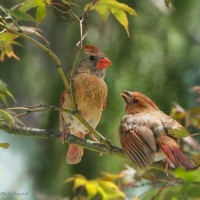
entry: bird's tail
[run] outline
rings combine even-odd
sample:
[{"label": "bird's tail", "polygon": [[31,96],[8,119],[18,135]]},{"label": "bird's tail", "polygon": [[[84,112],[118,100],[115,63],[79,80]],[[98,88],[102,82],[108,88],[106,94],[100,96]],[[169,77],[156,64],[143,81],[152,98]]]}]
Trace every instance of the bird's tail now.
[{"label": "bird's tail", "polygon": [[[182,166],[187,170],[192,170],[196,168],[190,161],[183,153],[179,148],[175,141],[172,139],[168,137],[167,136],[167,141],[166,139],[162,139],[162,143],[160,140],[159,145],[160,147],[166,155],[170,161],[174,166],[176,168]],[[164,135],[163,137],[165,137]]]},{"label": "bird's tail", "polygon": [[[66,157],[66,162],[69,164],[76,164],[80,162],[83,154],[83,147],[75,144],[69,144],[69,145]],[[76,135],[77,137],[84,138],[85,136],[86,135],[81,132],[78,132],[78,135]]]}]

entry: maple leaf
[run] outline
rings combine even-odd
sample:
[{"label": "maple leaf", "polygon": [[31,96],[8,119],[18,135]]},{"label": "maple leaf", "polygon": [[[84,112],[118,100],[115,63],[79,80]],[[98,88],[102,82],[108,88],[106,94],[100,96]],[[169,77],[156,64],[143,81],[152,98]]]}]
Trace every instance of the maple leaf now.
[{"label": "maple leaf", "polygon": [[84,9],[86,11],[91,10],[93,10],[97,11],[100,16],[105,20],[107,20],[107,19],[110,14],[110,12],[125,29],[127,33],[128,36],[130,36],[128,25],[129,24],[127,16],[127,13],[133,16],[137,16],[137,14],[135,10],[127,5],[116,1],[117,0],[98,0],[98,1],[87,4]]}]

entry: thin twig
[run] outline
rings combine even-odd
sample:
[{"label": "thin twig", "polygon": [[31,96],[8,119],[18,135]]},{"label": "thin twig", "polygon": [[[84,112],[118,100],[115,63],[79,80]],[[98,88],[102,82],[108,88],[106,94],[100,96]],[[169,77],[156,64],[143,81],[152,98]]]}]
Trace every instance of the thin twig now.
[{"label": "thin twig", "polygon": [[78,51],[73,65],[71,71],[70,79],[72,79],[72,77],[73,77],[76,66],[77,62],[80,52],[80,47]]},{"label": "thin twig", "polygon": [[[76,46],[80,48],[82,48],[83,44],[83,40],[84,40],[88,33],[88,29],[87,24],[85,18],[86,11],[85,13],[85,11],[83,12],[81,17],[79,18],[71,9],[70,12],[75,19],[79,22],[80,32],[80,39],[77,43]],[[86,29],[86,31],[83,35],[83,24],[84,22]]]}]

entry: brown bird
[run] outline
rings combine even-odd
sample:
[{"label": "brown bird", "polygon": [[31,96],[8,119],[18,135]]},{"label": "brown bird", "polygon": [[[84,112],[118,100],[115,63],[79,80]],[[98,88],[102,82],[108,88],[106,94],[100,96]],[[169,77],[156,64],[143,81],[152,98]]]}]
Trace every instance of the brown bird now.
[{"label": "brown bird", "polygon": [[178,138],[183,136],[187,136],[188,134],[187,130],[176,121],[169,116],[162,112],[152,100],[143,94],[139,92],[135,92],[123,91],[121,95],[124,99],[126,103],[126,107],[125,110],[127,114],[123,116],[119,129],[119,133],[120,139],[123,149],[125,153],[134,163],[140,167],[144,168],[151,165],[155,162],[163,160],[165,163],[165,170],[166,172],[169,166],[176,168],[182,166],[187,170],[191,170],[196,168],[183,153],[180,149],[178,145]]},{"label": "brown bird", "polygon": [[[111,66],[111,61],[99,50],[96,47],[87,45],[83,47],[83,51],[86,55],[86,58],[78,65],[74,75],[72,79],[72,89],[75,101],[76,106],[78,111],[87,122],[95,129],[99,122],[101,117],[102,111],[105,109],[108,91],[106,83],[104,81],[105,74],[105,70],[110,64]],[[60,112],[60,130],[62,134],[61,139],[64,140],[69,132],[77,137],[84,138],[88,131],[85,127],[77,118],[70,114],[64,112]],[[75,144],[69,144],[68,151],[66,157],[67,163],[72,164],[76,164],[80,162],[83,154],[83,148]],[[71,110],[72,108],[70,100],[71,99],[65,89],[61,98],[61,108]],[[91,136],[95,141],[95,138],[92,134]]]}]

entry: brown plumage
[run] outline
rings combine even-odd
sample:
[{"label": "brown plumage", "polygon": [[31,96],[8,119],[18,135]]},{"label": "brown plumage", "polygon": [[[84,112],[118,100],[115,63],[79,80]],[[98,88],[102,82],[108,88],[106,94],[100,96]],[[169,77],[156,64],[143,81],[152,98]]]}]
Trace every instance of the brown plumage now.
[{"label": "brown plumage", "polygon": [[[83,51],[86,55],[86,57],[78,66],[76,70],[75,74],[72,79],[72,88],[75,101],[78,111],[87,122],[95,129],[100,120],[102,111],[105,108],[108,91],[106,83],[104,82],[105,70],[111,63],[109,59],[99,50],[96,47],[87,45],[83,47]],[[62,133],[62,139],[64,139],[69,131],[72,134],[81,138],[84,138],[88,131],[80,121],[76,119],[73,115],[66,113],[60,112],[60,130]],[[67,163],[72,164],[76,164],[80,162],[83,154],[83,147],[73,144],[69,144],[68,150],[66,158]],[[61,102],[61,108],[71,110],[71,104],[70,99],[68,94],[64,91],[62,95]],[[94,136],[91,137],[94,138]]]},{"label": "brown plumage", "polygon": [[183,153],[178,146],[176,135],[179,131],[187,131],[179,123],[161,111],[151,99],[139,92],[135,92],[123,91],[122,96],[126,102],[126,106],[125,110],[127,114],[123,116],[119,129],[120,140],[124,151],[132,161],[140,167],[144,168],[151,165],[156,161],[165,160],[165,171],[169,166],[176,168],[182,166],[187,170],[191,170],[195,168],[195,167]]}]

